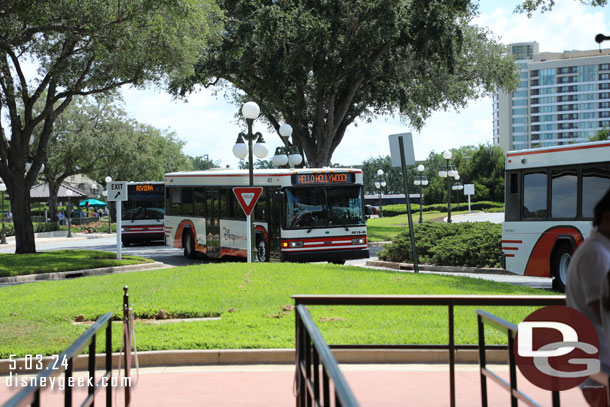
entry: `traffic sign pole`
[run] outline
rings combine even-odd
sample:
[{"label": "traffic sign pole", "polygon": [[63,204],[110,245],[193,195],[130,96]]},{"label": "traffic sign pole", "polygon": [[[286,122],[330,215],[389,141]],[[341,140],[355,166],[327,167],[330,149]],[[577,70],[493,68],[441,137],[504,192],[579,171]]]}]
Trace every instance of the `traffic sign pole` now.
[{"label": "traffic sign pole", "polygon": [[252,235],[253,224],[251,215],[260,196],[263,190],[263,187],[234,187],[233,191],[242,209],[246,215],[247,233],[246,235],[247,239],[247,262],[249,263],[253,262]]},{"label": "traffic sign pole", "polygon": [[121,225],[122,217],[122,201],[117,201],[115,206],[116,206],[117,228],[116,236],[117,246],[117,260],[122,260],[122,243],[121,238],[122,224]]}]

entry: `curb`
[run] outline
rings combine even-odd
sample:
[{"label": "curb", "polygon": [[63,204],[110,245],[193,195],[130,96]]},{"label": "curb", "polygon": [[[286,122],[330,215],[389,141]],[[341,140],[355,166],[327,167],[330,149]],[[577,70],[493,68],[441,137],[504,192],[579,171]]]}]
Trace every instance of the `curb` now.
[{"label": "curb", "polygon": [[97,276],[107,274],[119,273],[150,270],[173,267],[160,262],[154,262],[150,263],[147,263],[131,265],[106,267],[81,270],[75,270],[60,272],[4,277],[0,277],[0,284],[13,284],[33,282],[38,281],[55,280],[59,280],[79,277],[92,276]]},{"label": "curb", "polygon": [[[152,351],[138,352],[139,367],[222,365],[277,364],[294,364],[296,358],[294,349],[255,349],[237,350],[192,350]],[[401,350],[397,349],[383,350],[361,350],[336,349],[332,352],[338,363],[353,364],[407,364],[411,363],[444,364],[449,364],[449,354],[447,350]],[[26,358],[12,360],[4,359],[0,360],[0,375],[32,373],[37,371],[25,369]],[[455,364],[472,364],[479,363],[479,357],[478,350],[456,350]],[[503,350],[487,350],[486,355],[486,363],[508,363],[507,352]],[[74,361],[74,370],[86,370],[88,366],[88,355],[79,355]],[[104,368],[105,354],[96,354],[96,368]],[[120,353],[113,353],[113,368],[118,368]],[[43,357],[43,366],[53,361],[52,357]],[[28,363],[35,365],[37,360],[28,357]],[[135,358],[132,354],[132,369],[135,365]],[[10,368],[11,363],[15,365],[14,370]]]},{"label": "curb", "polygon": [[388,245],[392,243],[391,241],[382,241],[378,242],[369,242],[368,245],[370,247],[382,247]]},{"label": "curb", "polygon": [[[514,274],[504,269],[496,268],[477,268],[471,267],[449,266],[443,266],[419,264],[419,270],[426,271],[440,272],[459,273],[487,274],[508,275],[514,275]],[[403,263],[375,260],[368,260],[365,264],[372,267],[380,267],[398,270],[413,270],[413,264],[409,263]]]}]

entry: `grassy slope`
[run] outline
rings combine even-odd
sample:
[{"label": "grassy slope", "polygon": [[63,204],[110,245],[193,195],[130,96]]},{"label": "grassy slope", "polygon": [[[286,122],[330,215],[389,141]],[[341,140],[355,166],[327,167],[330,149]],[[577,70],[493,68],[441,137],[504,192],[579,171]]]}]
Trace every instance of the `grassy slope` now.
[{"label": "grassy slope", "polygon": [[[177,349],[267,348],[288,348],[294,346],[294,311],[284,311],[282,307],[292,305],[291,294],[538,294],[540,291],[475,279],[432,275],[418,275],[321,264],[237,264],[225,263],[67,280],[45,282],[0,288],[0,359],[12,354],[54,354],[66,348],[87,327],[71,325],[71,320],[82,313],[86,319],[93,320],[109,311],[119,313],[122,302],[122,286],[129,286],[130,298],[137,316],[153,315],[161,309],[172,315],[206,316],[220,314],[222,320],[158,325],[136,322],[137,347],[142,350]],[[446,343],[447,310],[441,307],[309,307],[328,343]],[[476,343],[475,308],[456,309],[456,342],[461,343]],[[522,320],[534,308],[489,308],[514,323]],[[113,348],[118,351],[120,332],[115,327],[113,335]]]},{"label": "grassy slope", "polygon": [[152,262],[152,260],[134,256],[123,256],[123,261],[116,260],[116,253],[86,250],[58,250],[60,251],[44,252],[33,254],[0,254],[0,277],[45,273],[96,268],[103,267],[127,265]]}]

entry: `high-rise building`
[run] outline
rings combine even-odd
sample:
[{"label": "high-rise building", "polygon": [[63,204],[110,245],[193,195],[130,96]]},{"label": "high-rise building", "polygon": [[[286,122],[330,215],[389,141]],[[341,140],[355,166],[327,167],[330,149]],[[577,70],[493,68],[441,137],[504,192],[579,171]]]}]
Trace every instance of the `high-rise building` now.
[{"label": "high-rise building", "polygon": [[610,50],[566,51],[561,53],[539,52],[537,42],[509,44],[520,70],[520,82],[517,89],[512,93],[499,92],[493,96],[493,144],[501,146],[506,151],[542,146],[549,146],[585,142],[604,127],[610,127]]}]

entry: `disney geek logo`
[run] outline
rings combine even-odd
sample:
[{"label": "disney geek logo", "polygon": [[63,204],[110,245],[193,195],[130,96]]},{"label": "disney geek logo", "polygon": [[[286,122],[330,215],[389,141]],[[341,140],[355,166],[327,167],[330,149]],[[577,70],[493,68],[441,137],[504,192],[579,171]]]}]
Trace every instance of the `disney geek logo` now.
[{"label": "disney geek logo", "polygon": [[539,387],[551,391],[563,391],[577,386],[590,376],[600,371],[599,352],[599,339],[594,327],[590,321],[580,312],[567,306],[549,306],[537,310],[530,314],[523,322],[519,323],[514,345],[515,360],[520,371],[530,382]]}]

